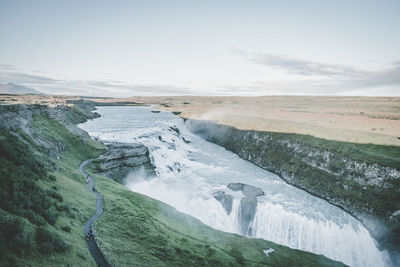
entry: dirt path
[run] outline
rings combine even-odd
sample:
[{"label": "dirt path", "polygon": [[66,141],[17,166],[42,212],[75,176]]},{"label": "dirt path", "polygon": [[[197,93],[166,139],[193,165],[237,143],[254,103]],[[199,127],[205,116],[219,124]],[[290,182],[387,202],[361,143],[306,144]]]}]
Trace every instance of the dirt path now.
[{"label": "dirt path", "polygon": [[[87,177],[88,181],[87,186],[88,190],[96,195],[96,211],[94,215],[83,225],[83,232],[85,237],[92,229],[93,224],[99,217],[103,212],[103,208],[101,195],[95,190],[94,186],[94,182],[92,178],[84,170],[85,166],[93,160],[89,159],[81,163],[79,167],[79,171],[86,180]],[[98,266],[111,266],[107,261],[104,256],[94,239],[87,241],[90,252],[95,261]]]}]

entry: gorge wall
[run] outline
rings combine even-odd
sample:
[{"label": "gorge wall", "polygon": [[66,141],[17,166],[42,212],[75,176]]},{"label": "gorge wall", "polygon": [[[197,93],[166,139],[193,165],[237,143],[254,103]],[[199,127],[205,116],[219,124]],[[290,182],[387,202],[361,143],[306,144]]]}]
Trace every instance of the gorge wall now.
[{"label": "gorge wall", "polygon": [[[396,156],[400,155],[400,147],[394,147],[364,144],[357,144],[326,140],[303,135],[245,130],[240,130],[235,128],[206,121],[190,120],[185,119],[185,123],[190,130],[207,140],[222,146],[243,158],[265,169],[278,175],[287,182],[344,209],[362,222],[383,247],[391,251],[393,255],[398,255],[400,243],[400,159]],[[394,261],[399,261],[398,256],[394,256]]]}]

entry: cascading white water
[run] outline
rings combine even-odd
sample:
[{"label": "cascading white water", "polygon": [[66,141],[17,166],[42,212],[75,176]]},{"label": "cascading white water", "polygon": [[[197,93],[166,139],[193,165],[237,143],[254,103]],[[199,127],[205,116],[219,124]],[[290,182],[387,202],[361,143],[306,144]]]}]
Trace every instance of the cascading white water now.
[{"label": "cascading white water", "polygon": [[[181,211],[197,218],[213,228],[228,232],[240,233],[239,226],[240,201],[244,195],[239,191],[233,191],[226,187],[230,182],[240,182],[261,188],[266,193],[258,201],[255,216],[250,225],[251,229],[250,236],[262,238],[294,248],[324,255],[352,266],[384,266],[383,253],[378,250],[375,242],[362,224],[347,213],[325,201],[287,184],[277,176],[258,167],[219,146],[205,141],[188,130],[181,119],[167,112],[152,113],[150,107],[100,107],[97,112],[103,116],[80,126],[92,136],[97,137],[106,142],[141,142],[149,148],[151,159],[156,169],[157,177],[145,177],[138,172],[130,174],[126,179],[126,185],[132,190],[149,196],[167,203]],[[213,197],[213,192],[222,191],[233,196],[232,211],[228,214],[220,202]]]},{"label": "cascading white water", "polygon": [[[377,250],[374,241],[365,228],[352,222],[344,222],[340,225],[330,221],[318,220],[307,218],[306,216],[286,211],[281,205],[264,201],[258,204],[257,212],[252,224],[254,231],[253,236],[262,238],[294,248],[298,248],[308,251],[319,252],[332,259],[340,259],[344,262],[353,266],[370,266],[383,264],[377,257]],[[347,251],[350,247],[352,251]]]}]

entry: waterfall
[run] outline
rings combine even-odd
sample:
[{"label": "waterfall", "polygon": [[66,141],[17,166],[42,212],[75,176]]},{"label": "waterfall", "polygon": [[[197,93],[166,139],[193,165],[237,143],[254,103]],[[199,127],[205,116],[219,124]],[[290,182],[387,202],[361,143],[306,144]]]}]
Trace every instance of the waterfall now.
[{"label": "waterfall", "polygon": [[[133,191],[141,193],[162,201],[216,229],[233,233],[246,234],[250,237],[263,238],[293,248],[324,255],[332,259],[340,261],[351,266],[384,266],[383,253],[379,251],[375,242],[363,225],[347,213],[325,201],[287,184],[277,176],[262,169],[217,145],[208,142],[193,134],[186,128],[181,119],[167,112],[152,113],[149,108],[131,107],[100,107],[97,112],[101,114],[101,118],[87,122],[80,126],[92,136],[107,142],[140,142],[149,148],[151,160],[156,169],[157,177],[142,177],[137,173],[133,173],[125,179],[127,187]],[[240,205],[243,194],[239,191],[231,191],[226,185],[233,182],[244,183],[262,189],[265,195],[257,197],[257,204],[254,217],[249,226],[250,231],[244,233],[240,229]],[[215,192],[222,192],[232,197],[232,208],[229,213],[214,196]]]},{"label": "waterfall", "polygon": [[377,249],[374,241],[367,230],[360,224],[350,222],[339,225],[330,221],[320,221],[285,210],[281,205],[264,201],[258,204],[256,215],[251,226],[254,230],[252,236],[268,240],[297,249],[314,252],[318,254],[322,254],[332,259],[341,261],[351,266],[384,266],[382,254]]}]

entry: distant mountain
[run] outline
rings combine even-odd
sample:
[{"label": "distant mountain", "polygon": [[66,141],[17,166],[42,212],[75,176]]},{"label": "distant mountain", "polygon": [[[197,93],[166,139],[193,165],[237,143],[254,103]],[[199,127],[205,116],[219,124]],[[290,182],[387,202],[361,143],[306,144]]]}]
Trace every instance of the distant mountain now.
[{"label": "distant mountain", "polygon": [[34,89],[19,85],[13,83],[9,83],[7,84],[0,84],[0,94],[44,94]]}]

